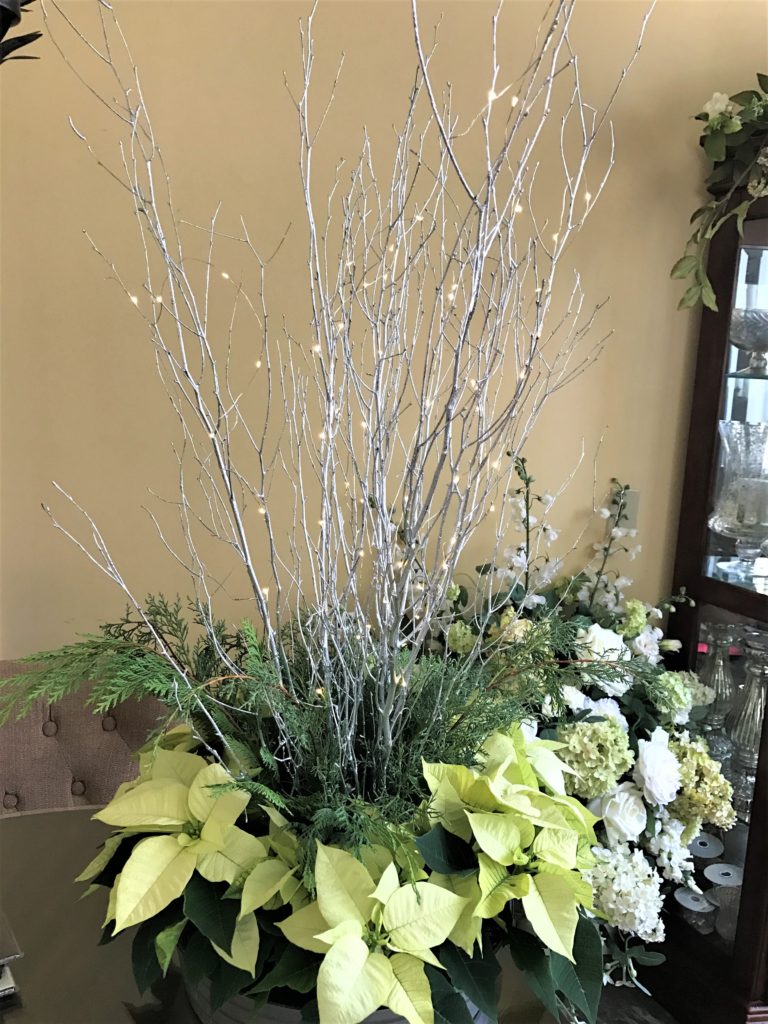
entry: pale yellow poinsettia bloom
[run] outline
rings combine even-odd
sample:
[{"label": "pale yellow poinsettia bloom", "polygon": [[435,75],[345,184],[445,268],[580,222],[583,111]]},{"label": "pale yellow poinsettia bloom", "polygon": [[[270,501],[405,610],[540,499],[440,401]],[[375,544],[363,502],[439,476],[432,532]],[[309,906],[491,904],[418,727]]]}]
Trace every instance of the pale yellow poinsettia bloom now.
[{"label": "pale yellow poinsettia bloom", "polygon": [[141,840],[134,848],[121,873],[115,900],[115,933],[154,916],[181,895],[195,870],[209,881],[232,883],[246,875],[269,855],[263,842],[235,825],[251,799],[248,793],[240,791],[217,792],[209,787],[233,782],[233,778],[221,764],[209,764],[200,756],[182,751],[159,749],[143,781],[123,791],[93,817],[128,833],[145,832],[164,833]]}]

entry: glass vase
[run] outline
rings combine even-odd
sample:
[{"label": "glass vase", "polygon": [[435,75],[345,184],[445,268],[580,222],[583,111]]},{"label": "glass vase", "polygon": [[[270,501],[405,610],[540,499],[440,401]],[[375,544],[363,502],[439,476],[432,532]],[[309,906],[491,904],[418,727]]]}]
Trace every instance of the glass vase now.
[{"label": "glass vase", "polygon": [[759,636],[753,635],[748,638],[746,644],[746,680],[740,705],[733,719],[730,732],[732,747],[732,752],[729,776],[734,788],[734,807],[740,820],[749,824],[755,784],[768,683],[768,635]]},{"label": "glass vase", "polygon": [[727,624],[710,624],[713,647],[713,652],[709,661],[708,672],[703,682],[714,690],[715,694],[713,701],[709,708],[702,731],[707,741],[711,756],[720,762],[725,774],[729,770],[732,751],[732,743],[725,726],[725,722],[733,703],[735,690],[730,665],[730,647],[734,640],[737,627]]},{"label": "glass vase", "polygon": [[715,508],[709,519],[709,526],[716,533],[735,540],[737,559],[718,563],[718,568],[727,574],[742,578],[751,578],[754,574],[755,561],[761,554],[761,545],[768,537],[768,423],[750,423],[733,420],[719,422],[723,459],[723,473]]}]

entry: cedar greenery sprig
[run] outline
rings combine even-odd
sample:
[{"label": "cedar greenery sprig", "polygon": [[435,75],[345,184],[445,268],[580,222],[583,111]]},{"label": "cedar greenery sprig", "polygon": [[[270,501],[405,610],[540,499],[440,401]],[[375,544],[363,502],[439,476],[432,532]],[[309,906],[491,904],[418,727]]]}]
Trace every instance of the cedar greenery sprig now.
[{"label": "cedar greenery sprig", "polygon": [[714,167],[706,179],[707,188],[713,198],[693,213],[690,223],[697,226],[686,244],[685,253],[672,267],[671,276],[678,279],[693,279],[679,302],[678,308],[690,308],[701,302],[710,310],[717,310],[717,300],[706,270],[706,260],[711,240],[729,219],[735,218],[738,234],[742,235],[744,221],[751,206],[758,199],[768,195],[768,75],[757,73],[758,88],[743,91],[730,96],[716,92],[695,119],[705,123],[699,142]]}]

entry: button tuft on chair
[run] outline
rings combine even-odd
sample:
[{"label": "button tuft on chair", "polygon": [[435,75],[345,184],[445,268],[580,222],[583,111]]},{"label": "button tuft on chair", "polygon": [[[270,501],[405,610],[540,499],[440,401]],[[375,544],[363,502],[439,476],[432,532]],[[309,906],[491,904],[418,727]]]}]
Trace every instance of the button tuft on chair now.
[{"label": "button tuft on chair", "polygon": [[3,807],[8,810],[11,810],[16,808],[18,804],[18,795],[14,793],[5,793],[3,797]]},{"label": "button tuft on chair", "polygon": [[52,720],[49,720],[43,723],[42,730],[43,734],[47,737],[51,737],[55,735],[58,731],[58,726],[56,722]]},{"label": "button tuft on chair", "polygon": [[111,731],[115,730],[117,725],[115,717],[111,715],[106,715],[102,720],[102,726],[103,730],[107,731]]},{"label": "button tuft on chair", "polygon": [[71,786],[71,791],[72,795],[77,796],[82,796],[85,792],[85,785],[82,781],[74,780]]}]

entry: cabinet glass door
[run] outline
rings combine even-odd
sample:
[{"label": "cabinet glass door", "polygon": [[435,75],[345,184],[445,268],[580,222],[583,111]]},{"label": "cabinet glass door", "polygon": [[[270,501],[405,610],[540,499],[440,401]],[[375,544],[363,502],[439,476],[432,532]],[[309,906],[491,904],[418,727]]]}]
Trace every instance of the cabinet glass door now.
[{"label": "cabinet glass door", "polygon": [[768,595],[768,219],[746,222],[738,254],[728,325],[728,344],[718,429],[719,439],[708,523],[709,530],[704,575]]}]

